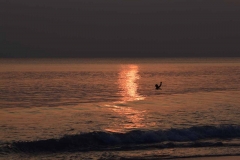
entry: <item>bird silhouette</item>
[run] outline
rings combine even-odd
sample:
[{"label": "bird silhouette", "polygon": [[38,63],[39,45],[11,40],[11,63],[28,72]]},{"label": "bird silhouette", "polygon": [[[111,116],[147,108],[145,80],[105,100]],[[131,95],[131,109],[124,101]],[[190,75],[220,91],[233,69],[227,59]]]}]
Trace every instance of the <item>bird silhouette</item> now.
[{"label": "bird silhouette", "polygon": [[155,84],[156,90],[161,89],[160,87],[162,86],[162,82],[161,81],[159,85],[157,84]]}]

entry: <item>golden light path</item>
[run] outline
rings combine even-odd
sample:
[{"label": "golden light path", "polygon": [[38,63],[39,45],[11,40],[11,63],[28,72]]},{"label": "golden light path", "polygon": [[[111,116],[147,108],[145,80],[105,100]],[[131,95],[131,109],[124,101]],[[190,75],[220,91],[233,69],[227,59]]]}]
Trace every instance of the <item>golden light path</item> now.
[{"label": "golden light path", "polygon": [[[137,81],[141,78],[140,77],[138,73],[140,68],[136,65],[124,65],[126,66],[122,66],[121,70],[119,73],[118,83],[120,91],[120,96],[121,94],[122,98],[119,102],[116,102],[111,108],[112,111],[122,118],[116,122],[112,123],[114,124],[110,128],[106,129],[107,131],[116,132],[123,132],[127,130],[137,128],[144,127],[144,122],[143,124],[144,118],[144,112],[146,111],[137,110],[137,108],[130,107],[127,103],[132,101],[132,102],[141,100],[145,99],[145,97],[140,95],[137,91],[138,89],[138,85]],[[121,105],[124,104],[126,105]]]},{"label": "golden light path", "polygon": [[118,83],[119,81],[120,92],[123,98],[122,99],[123,102],[130,101],[142,100],[146,97],[144,97],[138,94],[137,89],[138,89],[138,85],[137,81],[140,77],[138,73],[139,71],[138,66],[136,65],[126,65],[128,66],[123,66],[122,70],[120,71],[119,76]]}]

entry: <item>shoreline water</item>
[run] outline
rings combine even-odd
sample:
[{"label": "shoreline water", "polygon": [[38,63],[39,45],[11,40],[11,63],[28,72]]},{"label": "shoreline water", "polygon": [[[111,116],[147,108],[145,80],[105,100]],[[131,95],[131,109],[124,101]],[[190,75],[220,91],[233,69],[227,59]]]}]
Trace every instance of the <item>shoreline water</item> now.
[{"label": "shoreline water", "polygon": [[196,157],[192,157],[180,158],[177,160],[239,160],[240,158],[240,153],[239,155],[225,156],[226,155],[222,156],[215,155],[211,156]]},{"label": "shoreline water", "polygon": [[[50,153],[32,154],[34,153],[28,154],[24,153],[20,154],[2,155],[0,155],[0,160],[11,159],[20,159],[25,160],[29,159],[33,160],[42,159],[52,159],[57,160],[64,159],[68,160],[73,159],[81,159],[85,160],[89,159],[96,160],[159,160],[163,159],[164,160],[168,159],[179,160],[239,160],[240,156],[240,154],[228,155],[227,154],[223,155],[203,155],[195,156],[197,155],[189,156],[169,156],[165,154],[159,155],[157,155],[150,151],[151,152],[146,152],[145,151],[144,156],[138,153],[134,153],[130,156],[123,153],[124,154],[116,154],[113,152],[97,152],[80,152],[82,153],[72,152],[54,153]],[[125,153],[127,152],[126,150]]]}]

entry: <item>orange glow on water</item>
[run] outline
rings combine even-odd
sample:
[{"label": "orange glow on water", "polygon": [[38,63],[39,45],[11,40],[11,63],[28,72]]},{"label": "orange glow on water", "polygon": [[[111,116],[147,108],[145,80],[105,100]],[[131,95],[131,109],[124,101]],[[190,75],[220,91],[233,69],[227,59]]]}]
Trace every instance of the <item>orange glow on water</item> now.
[{"label": "orange glow on water", "polygon": [[[138,91],[138,82],[137,82],[140,78],[139,73],[138,75],[139,69],[140,68],[136,65],[125,65],[127,66],[122,66],[122,68],[120,72],[119,71],[119,76],[118,83],[120,91],[122,98],[121,100],[111,107],[111,110],[121,117],[120,121],[114,122],[112,127],[106,129],[107,131],[114,132],[123,132],[130,129],[136,128],[140,128],[145,126],[144,123],[145,110],[142,111],[129,106],[124,104],[125,105],[119,105],[130,101],[136,101],[143,100],[145,97],[139,94]],[[121,104],[116,104],[119,103]]]},{"label": "orange glow on water", "polygon": [[121,132],[123,133],[130,130],[138,128],[138,129],[141,128],[145,127],[145,118],[146,110],[138,110],[134,108],[126,106],[116,105],[115,105],[111,107],[111,110],[120,118],[115,121],[110,122],[112,123],[109,128],[105,128],[106,131],[115,132]]},{"label": "orange glow on water", "polygon": [[142,100],[144,99],[144,97],[138,94],[137,89],[138,89],[138,85],[137,81],[140,77],[138,73],[139,71],[139,69],[137,65],[126,65],[128,66],[123,66],[123,67],[119,74],[119,81],[118,79],[120,90],[120,94],[121,94],[123,98],[122,99],[123,102],[129,101]]}]

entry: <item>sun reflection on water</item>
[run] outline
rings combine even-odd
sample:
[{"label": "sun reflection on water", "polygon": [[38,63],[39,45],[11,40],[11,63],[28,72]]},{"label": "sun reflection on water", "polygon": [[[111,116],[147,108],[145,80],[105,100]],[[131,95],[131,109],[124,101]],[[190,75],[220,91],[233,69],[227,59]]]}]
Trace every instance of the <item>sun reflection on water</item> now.
[{"label": "sun reflection on water", "polygon": [[144,124],[145,110],[139,110],[128,105],[127,102],[132,102],[141,100],[145,99],[145,97],[139,94],[137,90],[138,90],[138,85],[137,81],[141,78],[140,77],[138,73],[140,68],[136,65],[125,65],[127,66],[122,66],[122,68],[120,72],[119,71],[118,85],[120,90],[121,100],[117,102],[113,105],[111,107],[112,112],[113,110],[113,114],[117,114],[117,118],[116,120],[112,120],[111,123],[110,127],[106,129],[107,131],[116,132],[124,132],[133,129],[140,128],[145,126]]},{"label": "sun reflection on water", "polygon": [[123,66],[122,70],[120,71],[119,75],[118,84],[119,82],[120,93],[123,98],[122,99],[123,102],[129,101],[142,100],[144,99],[144,97],[138,94],[137,89],[138,89],[138,85],[137,80],[141,78],[140,77],[138,73],[139,71],[139,69],[137,65],[129,65],[127,66]]}]

